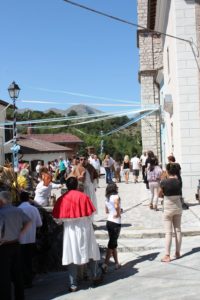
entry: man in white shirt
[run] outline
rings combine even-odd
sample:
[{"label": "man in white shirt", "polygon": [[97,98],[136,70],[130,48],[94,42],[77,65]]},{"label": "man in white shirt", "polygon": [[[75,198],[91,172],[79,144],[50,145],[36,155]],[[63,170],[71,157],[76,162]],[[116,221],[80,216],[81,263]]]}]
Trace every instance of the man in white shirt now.
[{"label": "man in white shirt", "polygon": [[22,257],[22,263],[23,271],[24,283],[25,287],[31,287],[32,285],[32,258],[35,245],[36,241],[36,228],[42,226],[42,221],[40,215],[40,214],[37,208],[30,204],[29,199],[29,195],[28,193],[23,191],[20,195],[20,199],[22,203],[21,203],[19,207],[31,220],[31,225],[24,235],[20,238],[21,249]]},{"label": "man in white shirt", "polygon": [[100,162],[97,156],[98,155],[94,155],[94,156],[91,162],[90,161],[91,166],[92,164],[93,166],[97,172],[98,175],[97,182],[99,188],[99,183],[100,169]]},{"label": "man in white shirt", "polygon": [[94,160],[94,156],[96,156],[92,153],[88,158],[88,161],[91,165]]},{"label": "man in white shirt", "polygon": [[37,175],[38,176],[39,176],[41,168],[42,168],[42,162],[40,161],[39,160],[36,166],[36,170],[35,168]]},{"label": "man in white shirt", "polygon": [[134,179],[134,183],[138,183],[138,179],[140,167],[140,160],[136,154],[131,158],[131,161],[132,168]]}]

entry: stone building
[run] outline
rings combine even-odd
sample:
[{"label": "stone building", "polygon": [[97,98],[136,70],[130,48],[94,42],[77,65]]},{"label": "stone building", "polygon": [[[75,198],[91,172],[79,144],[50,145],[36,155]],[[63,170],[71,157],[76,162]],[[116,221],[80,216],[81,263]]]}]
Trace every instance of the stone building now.
[{"label": "stone building", "polygon": [[[140,58],[140,62],[139,81],[141,85],[141,105],[150,105],[159,104],[159,87],[156,81],[156,77],[159,71],[162,66],[162,57],[161,36],[158,34],[147,31],[149,30],[144,29],[153,25],[150,24],[148,0],[138,0],[138,23],[141,27],[137,30],[137,42],[139,49]],[[160,159],[160,115],[158,111],[142,120],[141,124],[142,126],[142,138],[143,150],[152,150]]]},{"label": "stone building", "polygon": [[[177,160],[182,166],[183,190],[184,196],[188,199],[193,199],[197,188],[198,180],[200,177],[200,80],[199,76],[200,66],[199,50],[200,42],[200,0],[138,0],[138,24],[155,32],[143,29],[138,29],[138,44],[140,48],[140,74],[142,102],[146,104],[149,99],[160,102],[160,117],[153,121],[158,122],[160,129],[160,149],[163,165],[167,162],[167,157],[170,153],[174,154]],[[157,143],[158,136],[155,136],[152,131],[148,142],[148,137],[145,133],[145,125],[142,132],[143,135],[144,147],[151,148],[151,144]],[[152,87],[147,88],[148,80],[152,83]],[[156,37],[156,32],[162,33]]]},{"label": "stone building", "polygon": [[[0,165],[3,165],[5,160],[4,149],[5,135],[6,135],[4,127],[4,125],[0,126]],[[9,103],[6,102],[2,100],[0,100],[0,123],[4,124],[6,119],[6,107],[7,107]]]}]

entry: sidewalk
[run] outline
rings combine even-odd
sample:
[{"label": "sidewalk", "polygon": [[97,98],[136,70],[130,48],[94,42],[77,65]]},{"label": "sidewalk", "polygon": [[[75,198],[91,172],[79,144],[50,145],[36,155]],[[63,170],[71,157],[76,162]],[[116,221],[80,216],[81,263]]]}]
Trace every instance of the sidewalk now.
[{"label": "sidewalk", "polygon": [[[178,298],[182,300],[190,299],[195,300],[199,299],[200,287],[199,283],[200,279],[200,244],[199,240],[200,226],[199,216],[200,210],[200,206],[196,200],[190,204],[190,210],[183,210],[182,229],[184,234],[182,248],[182,258],[168,263],[161,263],[160,260],[164,253],[164,233],[163,229],[161,205],[158,212],[150,210],[148,206],[148,192],[143,183],[134,184],[133,182],[126,184],[123,182],[118,184],[119,188],[119,193],[124,211],[122,222],[122,228],[119,243],[119,259],[123,267],[115,272],[112,262],[102,284],[95,288],[91,288],[88,282],[81,283],[80,288],[76,293],[68,293],[67,286],[66,272],[49,273],[38,276],[35,281],[32,289],[26,291],[26,300],[47,300],[51,299],[58,300],[83,300],[87,299],[104,300],[124,300],[153,300],[157,299],[168,300],[174,300]],[[98,209],[98,213],[95,217],[95,224],[98,228],[94,231],[98,241],[102,248],[106,247],[108,242],[107,233],[105,229],[106,215],[104,211],[105,191],[106,184],[103,178],[100,181],[100,188],[97,189]],[[174,245],[172,245],[172,251],[174,251]]]},{"label": "sidewalk", "polygon": [[[130,235],[128,236],[137,238],[147,237],[163,237],[164,233],[162,219],[162,208],[160,199],[158,204],[159,211],[154,211],[149,209],[149,192],[146,188],[144,183],[142,182],[135,184],[130,181],[128,185],[123,182],[118,184],[119,188],[119,194],[121,198],[122,207],[124,211],[122,215],[122,225],[121,238],[125,235]],[[184,235],[191,236],[200,234],[200,206],[194,195],[194,201],[190,203],[190,209],[183,211],[182,222],[182,230]],[[96,231],[96,235],[100,235],[104,233],[106,217],[104,206],[105,198],[105,190],[106,184],[103,178],[100,183],[101,188],[97,189],[98,209],[98,215],[95,216],[95,223],[100,230]]]}]

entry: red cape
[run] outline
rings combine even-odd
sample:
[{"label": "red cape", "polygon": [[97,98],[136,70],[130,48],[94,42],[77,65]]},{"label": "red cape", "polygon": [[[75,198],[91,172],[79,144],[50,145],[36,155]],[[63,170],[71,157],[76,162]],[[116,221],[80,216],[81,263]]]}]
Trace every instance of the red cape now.
[{"label": "red cape", "polygon": [[92,213],[96,210],[92,202],[89,197],[85,194],[79,191],[75,190],[70,190],[72,191],[67,192],[58,198],[58,199],[55,204],[52,214],[54,218],[78,218],[92,215]]}]

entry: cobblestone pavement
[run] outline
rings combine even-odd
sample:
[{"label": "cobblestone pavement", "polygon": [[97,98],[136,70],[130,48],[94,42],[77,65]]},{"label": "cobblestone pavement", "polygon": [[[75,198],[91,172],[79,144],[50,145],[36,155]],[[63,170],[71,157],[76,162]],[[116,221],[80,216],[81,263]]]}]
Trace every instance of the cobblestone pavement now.
[{"label": "cobblestone pavement", "polygon": [[[168,263],[161,263],[160,260],[164,252],[164,234],[162,220],[162,207],[159,201],[159,211],[153,211],[148,208],[149,195],[143,183],[134,184],[131,175],[129,185],[123,182],[118,184],[122,205],[124,211],[122,219],[122,229],[119,241],[119,258],[122,265],[122,269],[116,271],[111,261],[108,273],[105,276],[102,284],[95,288],[91,286],[89,282],[82,282],[79,289],[76,293],[69,293],[67,289],[67,281],[65,272],[50,273],[37,276],[32,289],[26,290],[26,300],[47,300],[51,299],[64,300],[74,300],[97,299],[108,300],[112,299],[119,300],[125,299],[144,300],[151,300],[160,299],[164,300],[183,299],[190,299],[195,300],[199,299],[200,288],[199,284],[200,276],[200,245],[199,241],[200,225],[200,205],[196,200],[190,201],[190,206],[189,210],[184,210],[182,220],[182,230],[185,236],[182,245],[182,258]],[[105,229],[106,217],[104,210],[105,192],[105,178],[100,179],[100,188],[97,189],[98,207],[98,213],[95,217],[95,232],[98,242],[101,246],[106,247],[107,243],[107,233]],[[172,245],[172,251],[174,251],[174,245]]]},{"label": "cobblestone pavement", "polygon": [[[158,232],[163,233],[162,214],[162,209],[161,200],[159,200],[159,206],[158,204],[159,211],[154,211],[149,209],[149,190],[146,189],[145,184],[141,181],[136,184],[130,180],[128,185],[123,182],[118,184],[119,188],[119,194],[121,198],[121,201],[124,212],[122,215],[122,222],[123,226],[122,231],[126,231],[129,230],[138,234],[144,230],[146,232]],[[190,202],[190,210],[183,210],[182,224],[182,228],[183,232],[200,232],[200,224],[199,219],[200,207],[199,202],[196,201],[194,196],[194,200]],[[105,223],[106,218],[104,206],[105,198],[105,189],[106,185],[104,179],[101,179],[100,186],[102,187],[97,189],[98,209],[98,215],[95,216],[96,225],[102,224],[102,227]]]}]

